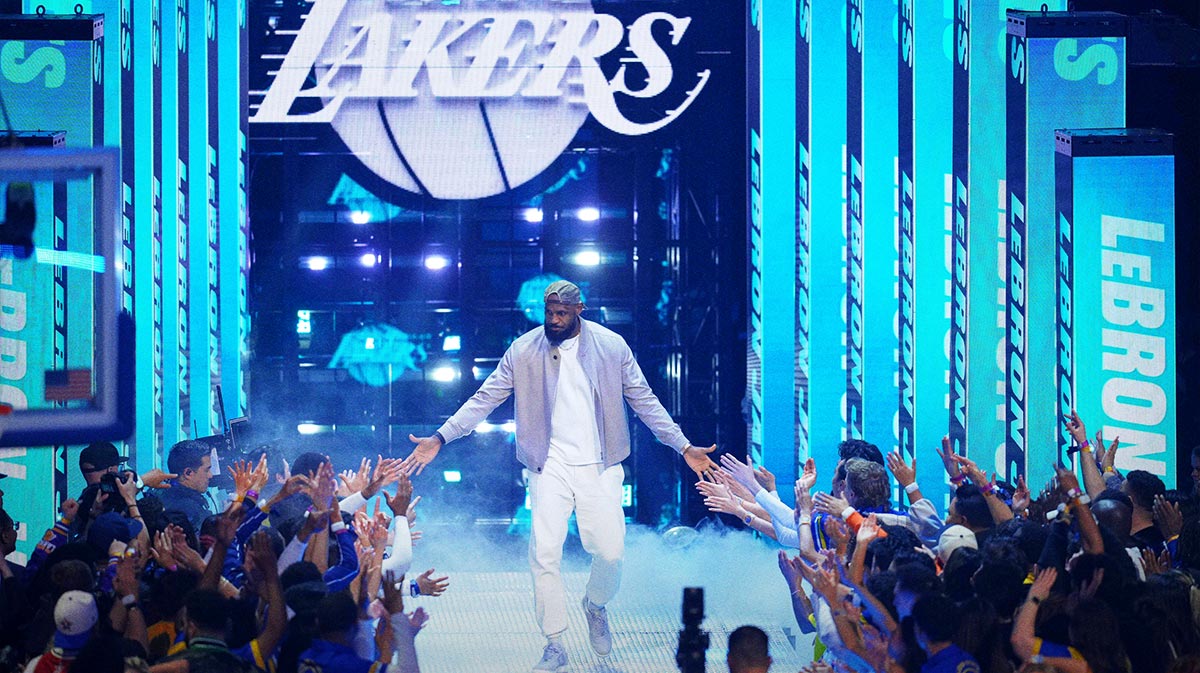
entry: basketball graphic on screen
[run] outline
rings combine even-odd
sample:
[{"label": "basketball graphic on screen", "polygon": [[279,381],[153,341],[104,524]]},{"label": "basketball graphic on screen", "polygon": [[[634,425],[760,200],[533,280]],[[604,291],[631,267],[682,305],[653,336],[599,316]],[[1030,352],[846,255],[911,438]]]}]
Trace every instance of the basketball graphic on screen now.
[{"label": "basketball graphic on screen", "polygon": [[[566,66],[547,64],[558,39],[572,39],[570,27],[615,18],[595,15],[590,4],[537,0],[520,3],[519,13],[512,13],[513,5],[492,0],[465,0],[457,6],[402,4],[381,0],[350,0],[337,16],[314,66],[314,75],[334,92],[345,92],[331,124],[358,160],[380,177],[408,191],[441,199],[477,199],[503,193],[537,176],[565,150],[590,114],[583,92],[582,73],[577,60],[568,60]],[[585,48],[602,33],[595,25],[574,40]],[[598,53],[605,53],[617,45],[595,44]]]}]

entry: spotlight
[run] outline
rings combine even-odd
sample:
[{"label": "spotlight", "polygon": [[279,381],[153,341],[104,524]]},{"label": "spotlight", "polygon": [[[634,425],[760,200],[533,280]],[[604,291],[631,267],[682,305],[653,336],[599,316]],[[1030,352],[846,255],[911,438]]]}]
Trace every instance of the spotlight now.
[{"label": "spotlight", "polygon": [[424,265],[428,270],[437,271],[447,268],[450,264],[450,260],[445,255],[435,255],[437,254],[425,256]]},{"label": "spotlight", "polygon": [[370,211],[364,210],[355,210],[350,213],[350,219],[353,224],[360,225],[364,225],[370,223],[372,220],[372,215]]},{"label": "spotlight", "polygon": [[458,352],[461,348],[461,337],[458,335],[446,335],[443,340],[443,352]]},{"label": "spotlight", "polygon": [[314,257],[303,258],[301,261],[301,265],[313,271],[323,271],[330,267],[331,261],[328,257],[318,256],[312,256]]},{"label": "spotlight", "polygon": [[451,483],[456,483],[461,482],[462,478],[461,472],[456,470],[447,470],[443,472],[443,477],[446,482]]},{"label": "spotlight", "polygon": [[323,426],[311,423],[301,423],[297,425],[297,433],[304,435],[312,435],[320,433],[323,431]]},{"label": "spotlight", "polygon": [[542,209],[538,208],[525,208],[522,215],[524,221],[531,223],[541,223],[544,219],[544,213]]},{"label": "spotlight", "polygon": [[580,221],[589,222],[595,222],[599,220],[601,216],[601,213],[599,209],[594,207],[585,207],[577,210],[576,216]]},{"label": "spotlight", "polygon": [[573,260],[575,264],[582,266],[598,266],[601,262],[601,256],[599,252],[594,250],[584,250],[575,254]]},{"label": "spotlight", "polygon": [[458,372],[456,368],[449,366],[441,366],[433,369],[429,372],[429,377],[433,380],[442,383],[450,383],[454,381],[458,378]]},{"label": "spotlight", "polygon": [[372,252],[368,252],[361,255],[359,260],[362,266],[369,268],[371,268],[375,266],[378,260],[376,254]]}]

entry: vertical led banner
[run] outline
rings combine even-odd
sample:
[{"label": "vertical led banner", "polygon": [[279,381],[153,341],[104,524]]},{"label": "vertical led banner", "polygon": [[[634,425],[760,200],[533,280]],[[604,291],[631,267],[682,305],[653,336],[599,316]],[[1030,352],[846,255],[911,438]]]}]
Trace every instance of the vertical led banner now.
[{"label": "vertical led banner", "polygon": [[[10,124],[15,132],[43,128],[45,132],[21,134],[16,141],[23,145],[75,148],[92,146],[103,136],[105,127],[102,73],[93,68],[104,48],[102,16],[72,14],[71,8],[61,9],[67,16],[33,16],[32,8],[28,17],[10,17],[0,29],[0,76]],[[19,410],[45,404],[45,371],[93,366],[93,273],[38,261],[36,257],[19,261],[10,254],[0,258],[0,402]],[[65,446],[48,447],[12,447],[0,449],[0,471],[8,476],[3,483],[9,513],[19,522],[16,560],[22,562],[34,547],[41,532],[53,524],[59,502],[72,495],[70,477],[77,476]],[[32,240],[37,248],[52,252],[90,251],[93,238],[94,209],[90,187],[82,182],[52,184],[35,182],[33,198],[36,217]]]},{"label": "vertical led banner", "polygon": [[[222,383],[221,374],[223,366],[221,347],[220,270],[222,237],[219,217],[223,183],[221,173],[227,161],[221,151],[221,102],[223,98],[220,63],[220,47],[216,27],[225,15],[218,2],[207,0],[204,4],[204,22],[205,48],[203,52],[206,70],[207,133],[205,171],[205,227],[207,234],[203,283],[205,289],[206,321],[206,375],[204,383],[211,390]],[[217,394],[211,393],[206,395],[208,403],[201,428],[205,435],[220,431],[220,413]],[[223,9],[227,11],[234,5],[224,2]]]},{"label": "vertical led banner", "polygon": [[[1122,470],[1142,469],[1176,483],[1176,326],[1174,168],[1172,136],[1159,131],[1123,130],[1060,131],[1055,159],[1058,257],[1056,286],[1058,370],[1056,380],[1059,413],[1075,408],[1090,429],[1101,430],[1105,438],[1121,438],[1115,466]],[[1058,449],[1065,453],[1068,440],[1060,435]]]},{"label": "vertical led banner", "polygon": [[968,48],[970,68],[970,181],[968,187],[969,237],[968,345],[967,388],[970,392],[967,407],[967,424],[971,457],[989,471],[1004,472],[1006,378],[1004,313],[1007,278],[1005,274],[1007,218],[1005,175],[1005,143],[997,139],[1005,130],[1005,86],[1008,63],[1006,48],[1007,26],[1006,8],[1039,10],[1044,4],[1050,12],[1066,9],[1066,0],[970,0],[970,39]]},{"label": "vertical led banner", "polygon": [[969,224],[968,197],[970,148],[969,143],[970,65],[969,54],[971,15],[969,0],[956,0],[954,14],[953,66],[952,87],[953,97],[952,120],[952,168],[949,199],[952,204],[952,213],[950,265],[951,278],[950,295],[950,324],[949,435],[953,452],[964,456],[967,452],[967,416],[968,394],[967,378],[968,308],[968,271],[969,265],[968,242]]},{"label": "vertical led banner", "polygon": [[846,0],[846,158],[848,165],[843,190],[847,197],[847,206],[844,216],[846,246],[844,254],[846,261],[844,314],[847,327],[845,350],[846,387],[843,405],[843,414],[848,438],[859,439],[863,437],[863,401],[864,379],[863,334],[864,321],[863,302],[863,120],[863,27],[862,0]]},{"label": "vertical led banner", "polygon": [[219,152],[222,157],[219,218],[219,238],[221,242],[219,265],[220,346],[219,355],[222,364],[220,377],[227,414],[232,417],[246,415],[247,394],[242,363],[247,356],[248,312],[246,300],[249,265],[248,242],[249,236],[246,198],[248,110],[246,59],[242,57],[248,48],[246,2],[225,5],[226,13],[218,24],[218,72],[225,85],[215,92],[219,97]]},{"label": "vertical led banner", "polygon": [[[160,195],[162,205],[160,247],[162,265],[160,277],[163,320],[162,338],[162,398],[163,414],[162,443],[168,448],[184,436],[180,431],[180,390],[182,379],[180,351],[186,340],[180,340],[180,324],[187,320],[180,312],[180,234],[186,236],[180,222],[186,221],[186,199],[180,188],[180,163],[186,164],[186,149],[181,147],[180,136],[186,137],[186,99],[180,101],[180,55],[186,55],[186,35],[180,36],[180,0],[156,0],[160,41],[158,48],[159,60],[156,103],[159,107],[156,116],[156,169],[160,177]],[[186,82],[186,61],[182,77]]]},{"label": "vertical led banner", "polygon": [[757,139],[752,129],[751,162],[757,161],[757,194],[752,191],[751,229],[752,281],[759,307],[752,315],[761,362],[759,410],[761,419],[761,456],[754,457],[785,481],[795,479],[799,456],[794,443],[796,418],[795,389],[795,321],[796,177],[796,82],[795,59],[797,15],[792,3],[765,3],[762,8],[758,38],[760,87],[758,95],[758,116],[761,126]]},{"label": "vertical led banner", "polygon": [[1006,259],[1008,278],[1005,315],[1006,429],[1003,476],[1012,483],[1023,473],[1030,484],[1043,484],[1053,475],[1052,466],[1065,459],[1058,450],[1061,421],[1055,396],[1057,351],[1051,339],[1029,339],[1030,333],[1042,334],[1056,325],[1054,296],[1055,281],[1054,130],[1060,128],[1099,128],[1124,126],[1125,94],[1125,17],[1110,13],[1030,13],[1009,11],[1008,18],[1009,69],[1006,87],[1006,113],[1008,217]]},{"label": "vertical led banner", "polygon": [[810,270],[811,314],[821,318],[810,323],[810,453],[819,464],[826,465],[836,461],[836,445],[848,436],[843,410],[847,376],[845,359],[848,337],[845,316],[846,263],[843,256],[847,246],[844,226],[846,201],[843,190],[846,172],[846,44],[844,3],[819,2],[812,5],[810,55],[811,187]]},{"label": "vertical led banner", "polygon": [[189,323],[187,327],[189,343],[188,355],[189,379],[187,388],[190,426],[186,430],[194,436],[210,435],[214,395],[210,389],[214,382],[211,375],[210,327],[215,321],[209,295],[209,236],[216,228],[210,226],[211,205],[216,197],[216,185],[209,161],[215,161],[215,151],[209,147],[216,130],[210,129],[209,100],[211,96],[209,70],[216,56],[209,57],[208,27],[217,10],[206,0],[186,0],[188,4],[186,29],[188,36],[188,73],[189,87],[187,100],[189,121],[188,158],[188,230],[187,281]]},{"label": "vertical led banner", "polygon": [[810,155],[811,139],[810,126],[811,74],[811,0],[797,0],[796,63],[796,187],[795,302],[795,423],[794,442],[797,465],[810,455],[810,429],[809,374],[811,362],[809,340],[811,328],[811,274],[809,266],[811,242],[811,166]]},{"label": "vertical led banner", "polygon": [[[913,58],[914,114],[914,170],[913,193],[915,220],[914,234],[915,274],[914,340],[915,402],[915,455],[922,465],[938,465],[940,461],[936,452],[949,429],[950,325],[950,241],[953,219],[952,207],[954,78],[953,44],[954,26],[953,3],[919,1],[914,4],[914,54]],[[938,479],[922,484],[922,493],[941,506],[948,506],[946,478],[940,474]]]},{"label": "vertical led banner", "polygon": [[747,396],[749,401],[748,450],[752,458],[761,459],[763,448],[763,337],[764,291],[762,274],[764,253],[762,237],[763,227],[763,210],[762,157],[763,153],[761,108],[762,80],[761,63],[763,4],[755,0],[748,0],[746,6],[748,11],[746,49],[748,169],[748,236],[749,308],[747,336]]},{"label": "vertical led banner", "polygon": [[896,31],[898,7],[891,3],[867,3],[862,4],[862,61],[861,114],[863,173],[862,251],[863,261],[862,283],[864,386],[864,437],[886,453],[897,448],[900,407],[897,324],[900,319],[897,297],[898,271],[898,201],[897,156],[898,152],[897,83],[898,72]]},{"label": "vertical led banner", "polygon": [[193,404],[191,398],[191,383],[194,377],[191,349],[193,343],[191,311],[192,294],[191,285],[192,231],[191,222],[199,209],[191,177],[198,155],[191,140],[193,128],[204,128],[203,120],[197,119],[195,113],[197,103],[193,98],[203,99],[202,90],[197,90],[194,97],[191,92],[195,79],[189,56],[196,42],[193,38],[195,27],[191,25],[192,0],[176,0],[175,32],[176,84],[176,102],[175,109],[177,117],[176,152],[178,157],[176,165],[176,284],[176,310],[177,322],[175,332],[178,405],[174,430],[178,440],[187,437],[193,425]]},{"label": "vertical led banner", "polygon": [[138,3],[136,17],[131,16],[122,2],[122,18],[130,17],[128,37],[132,45],[121,57],[130,61],[127,67],[123,64],[123,86],[126,82],[125,71],[129,71],[128,81],[138,83],[123,91],[122,100],[132,106],[132,122],[122,140],[123,156],[132,166],[124,175],[127,184],[133,185],[134,237],[134,289],[136,339],[142,358],[137,368],[136,387],[143,417],[137,426],[130,452],[130,464],[140,472],[161,465],[162,438],[161,353],[161,248],[156,246],[156,239],[161,239],[161,201],[156,182],[160,176],[156,163],[155,109],[158,105],[158,92],[154,90],[156,50],[157,45],[153,33],[155,18],[151,12],[155,3]]},{"label": "vertical led banner", "polygon": [[913,114],[914,0],[900,0],[898,24],[897,79],[897,177],[899,183],[897,245],[899,253],[897,296],[899,312],[897,317],[899,414],[897,424],[898,450],[906,460],[911,460],[915,453],[915,314],[915,270],[914,171]]}]

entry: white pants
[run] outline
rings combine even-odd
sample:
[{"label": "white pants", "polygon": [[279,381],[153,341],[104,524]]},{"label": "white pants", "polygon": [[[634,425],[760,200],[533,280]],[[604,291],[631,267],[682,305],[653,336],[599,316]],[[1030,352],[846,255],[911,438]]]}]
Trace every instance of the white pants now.
[{"label": "white pants", "polygon": [[619,585],[624,548],[625,521],[622,503],[624,471],[619,464],[606,469],[600,464],[577,466],[564,465],[549,458],[541,474],[531,473],[529,484],[532,520],[529,555],[533,578],[536,618],[544,635],[553,636],[567,629],[566,597],[560,569],[570,515],[574,510],[583,548],[592,556],[591,570],[585,594],[594,605],[603,606],[615,595]]}]

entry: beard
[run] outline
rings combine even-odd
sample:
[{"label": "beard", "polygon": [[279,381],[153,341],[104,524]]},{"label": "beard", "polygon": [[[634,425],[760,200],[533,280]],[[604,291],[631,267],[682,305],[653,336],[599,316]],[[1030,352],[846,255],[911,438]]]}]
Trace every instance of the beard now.
[{"label": "beard", "polygon": [[548,323],[544,323],[544,333],[547,339],[552,345],[557,347],[561,343],[575,334],[579,324],[579,318],[576,317],[567,325],[561,329],[557,329]]}]

